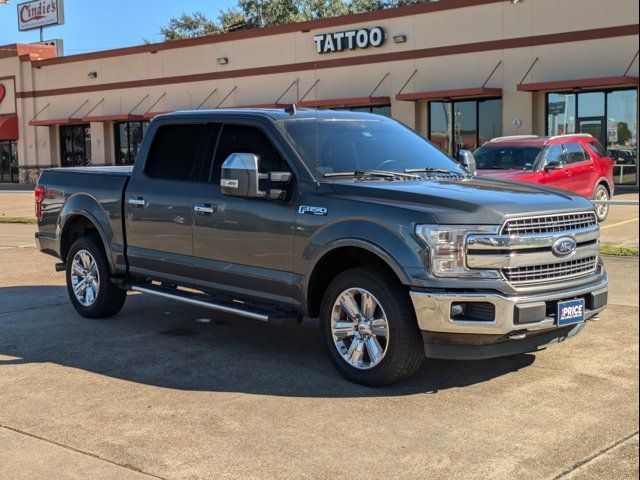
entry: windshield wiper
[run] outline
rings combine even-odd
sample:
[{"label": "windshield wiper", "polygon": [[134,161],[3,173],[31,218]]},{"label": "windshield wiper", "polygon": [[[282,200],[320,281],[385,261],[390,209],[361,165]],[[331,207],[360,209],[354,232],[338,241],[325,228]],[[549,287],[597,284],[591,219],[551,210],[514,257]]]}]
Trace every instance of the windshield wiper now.
[{"label": "windshield wiper", "polygon": [[421,178],[417,175],[414,175],[409,172],[401,173],[403,172],[398,172],[379,170],[366,170],[364,171],[356,171],[334,172],[324,173],[323,177],[327,178],[340,177],[359,177],[374,176],[386,178],[394,178],[398,177],[416,179]]},{"label": "windshield wiper", "polygon": [[462,176],[463,174],[449,170],[436,168],[427,167],[425,168],[412,168],[403,170],[406,173],[431,173],[450,174]]}]

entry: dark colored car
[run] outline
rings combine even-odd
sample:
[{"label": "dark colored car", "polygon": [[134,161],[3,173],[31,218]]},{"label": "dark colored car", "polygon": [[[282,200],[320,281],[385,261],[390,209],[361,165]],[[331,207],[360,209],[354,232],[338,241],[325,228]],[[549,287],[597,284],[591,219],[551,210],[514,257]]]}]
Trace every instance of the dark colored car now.
[{"label": "dark colored car", "polygon": [[637,154],[634,150],[616,149],[607,150],[607,155],[613,160],[615,165],[636,165],[637,161]]},{"label": "dark colored car", "polygon": [[61,259],[58,269],[66,272],[68,294],[76,311],[88,318],[108,317],[120,311],[129,289],[266,322],[297,324],[304,316],[318,318],[329,357],[342,375],[353,381],[372,386],[392,383],[414,374],[424,357],[472,360],[535,351],[575,335],[606,306],[608,280],[599,255],[599,230],[592,204],[583,197],[538,186],[473,176],[427,141],[393,120],[367,113],[279,110],[227,110],[183,112],[156,117],[152,122],[133,167],[54,168],[43,172],[36,189],[37,241],[40,249]]},{"label": "dark colored car", "polygon": [[[479,175],[543,185],[567,190],[597,201],[608,201],[612,197],[614,189],[613,174],[613,162],[597,139],[587,134],[576,134],[552,137],[518,136],[496,138],[486,143],[474,152]],[[601,223],[608,215],[609,208],[607,204],[596,204],[596,212]]]}]

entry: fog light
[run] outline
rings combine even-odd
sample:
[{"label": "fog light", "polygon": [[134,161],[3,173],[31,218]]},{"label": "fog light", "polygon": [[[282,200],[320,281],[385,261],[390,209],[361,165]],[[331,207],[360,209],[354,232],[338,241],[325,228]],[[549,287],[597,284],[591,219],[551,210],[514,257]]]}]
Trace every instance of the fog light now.
[{"label": "fog light", "polygon": [[465,316],[466,312],[466,305],[463,303],[453,303],[451,306],[451,318]]}]

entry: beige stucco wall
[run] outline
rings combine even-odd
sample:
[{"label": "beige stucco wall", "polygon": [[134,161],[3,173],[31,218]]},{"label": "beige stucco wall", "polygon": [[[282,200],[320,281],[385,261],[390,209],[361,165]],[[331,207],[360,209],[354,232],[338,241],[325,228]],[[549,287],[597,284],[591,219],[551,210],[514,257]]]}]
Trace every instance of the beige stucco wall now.
[{"label": "beige stucco wall", "polygon": [[[274,102],[293,81],[299,81],[280,101],[293,102],[319,79],[317,87],[307,96],[306,100],[368,96],[385,75],[389,73],[374,95],[391,97],[392,116],[423,134],[428,133],[427,102],[397,102],[394,97],[414,71],[418,70],[403,92],[409,92],[478,87],[483,84],[503,90],[503,134],[544,134],[544,93],[517,92],[518,84],[535,59],[539,60],[526,78],[526,83],[622,75],[638,49],[638,35],[622,37],[502,50],[495,50],[371,64],[206,81],[19,99],[18,108],[21,128],[20,163],[25,166],[47,166],[59,164],[58,127],[27,127],[28,119],[61,118],[71,116],[121,114],[196,108],[209,96],[202,108],[214,108],[232,91],[221,107],[244,106]],[[638,22],[638,2],[634,0],[603,2],[599,0],[527,0],[515,5],[509,1],[327,28],[281,34],[99,59],[83,60],[34,68],[29,61],[13,67],[18,72],[18,91],[46,90],[281,65],[404,51],[633,24]],[[313,35],[372,26],[383,26],[388,39],[382,47],[320,55],[316,53]],[[91,124],[93,164],[112,164],[114,160],[113,124],[96,122]],[[398,34],[407,34],[407,43],[395,44],[390,38]],[[218,65],[217,57],[229,57],[229,65]],[[638,76],[637,59],[628,74]],[[0,78],[6,68],[6,60],[0,59]],[[516,118],[522,122],[520,129],[513,126]],[[500,61],[500,66],[487,81],[488,76]],[[88,78],[88,72],[97,72],[97,78]]]}]

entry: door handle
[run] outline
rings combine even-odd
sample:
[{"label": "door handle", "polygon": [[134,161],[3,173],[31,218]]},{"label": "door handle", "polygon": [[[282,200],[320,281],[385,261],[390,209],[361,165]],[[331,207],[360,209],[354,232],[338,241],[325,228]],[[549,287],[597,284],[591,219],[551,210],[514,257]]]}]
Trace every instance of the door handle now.
[{"label": "door handle", "polygon": [[195,205],[193,209],[195,213],[207,214],[211,214],[214,213],[214,208],[212,205],[208,204],[198,204],[200,205]]},{"label": "door handle", "polygon": [[132,206],[136,206],[145,207],[146,205],[146,201],[144,197],[140,196],[135,196],[129,198],[127,203]]}]

